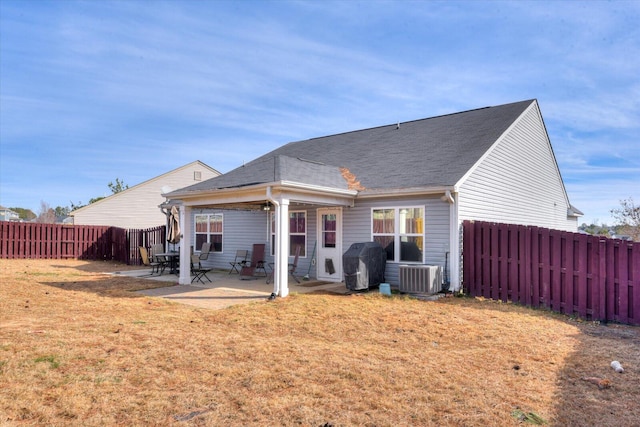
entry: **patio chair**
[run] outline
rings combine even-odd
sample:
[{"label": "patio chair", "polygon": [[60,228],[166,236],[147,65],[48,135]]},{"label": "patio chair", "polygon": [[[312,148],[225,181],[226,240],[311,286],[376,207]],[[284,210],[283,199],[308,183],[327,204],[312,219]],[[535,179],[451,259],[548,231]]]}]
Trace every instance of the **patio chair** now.
[{"label": "patio chair", "polygon": [[253,244],[253,248],[251,256],[251,261],[243,266],[240,272],[241,279],[250,279],[255,278],[256,271],[262,270],[266,278],[265,262],[264,260],[265,244]]},{"label": "patio chair", "polygon": [[170,264],[170,260],[165,256],[157,255],[165,252],[164,244],[153,244],[150,249],[151,257],[151,261],[159,264],[159,274],[161,275],[169,264]]},{"label": "patio chair", "polygon": [[148,275],[152,275],[157,272],[159,273],[161,264],[150,259],[149,256],[148,252],[146,248],[142,246],[139,246],[139,249],[141,258],[143,265],[148,266],[146,267],[151,267],[151,273]]},{"label": "patio chair", "polygon": [[[299,279],[295,275],[299,258],[299,255],[301,251],[301,245],[296,246],[294,259],[293,263],[289,263],[288,266],[289,275],[298,283],[300,283]],[[269,284],[273,280],[274,272],[274,263],[269,263],[270,268],[271,266],[271,271],[268,276],[266,283]]]},{"label": "patio chair", "polygon": [[301,247],[299,244],[296,248],[295,254],[294,261],[293,263],[289,263],[289,273],[294,279],[297,283],[300,283],[299,279],[296,277],[295,273],[297,268],[299,257],[299,255],[301,251]]},{"label": "patio chair", "polygon": [[[203,266],[201,262],[201,255],[193,254],[191,257],[191,272],[193,276],[191,283],[197,280],[198,281],[204,284],[205,282],[201,279],[206,278],[211,283],[211,279],[206,275],[211,269]],[[208,252],[206,256],[208,257]]]},{"label": "patio chair", "polygon": [[200,255],[205,255],[206,253],[206,257],[200,259],[207,259],[208,257],[209,251],[210,253],[211,243],[209,242],[204,242],[202,245],[200,252]]},{"label": "patio chair", "polygon": [[240,269],[245,266],[248,262],[247,257],[248,259],[249,251],[247,250],[237,250],[235,256],[234,261],[230,262],[232,267],[229,272],[229,274],[236,273],[240,273]]},{"label": "patio chair", "polygon": [[[192,280],[192,282],[197,280],[203,283],[202,278],[206,278],[210,283],[211,279],[205,274],[213,269],[203,266],[202,262],[208,260],[210,252],[211,243],[207,242],[204,242],[199,253],[195,254],[191,254],[191,265],[192,271],[195,276]],[[194,269],[194,264],[195,266],[195,272]]]}]

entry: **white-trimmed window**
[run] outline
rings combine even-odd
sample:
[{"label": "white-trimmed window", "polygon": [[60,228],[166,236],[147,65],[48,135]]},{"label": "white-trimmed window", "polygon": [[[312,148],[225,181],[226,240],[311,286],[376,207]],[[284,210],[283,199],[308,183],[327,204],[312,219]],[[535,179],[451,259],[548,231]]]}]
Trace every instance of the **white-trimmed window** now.
[{"label": "white-trimmed window", "polygon": [[199,251],[203,243],[207,242],[211,243],[211,252],[222,252],[223,248],[223,213],[217,213],[213,214],[195,214],[195,243],[194,250]]},{"label": "white-trimmed window", "polygon": [[372,240],[380,243],[387,253],[387,260],[393,262],[423,262],[424,246],[424,207],[397,207],[393,208],[372,208]]},{"label": "white-trimmed window", "polygon": [[[300,246],[299,257],[306,257],[306,211],[289,211],[289,256],[295,256],[296,247]],[[276,219],[275,212],[271,212],[271,219],[270,223],[271,229],[271,255],[275,254]]]}]

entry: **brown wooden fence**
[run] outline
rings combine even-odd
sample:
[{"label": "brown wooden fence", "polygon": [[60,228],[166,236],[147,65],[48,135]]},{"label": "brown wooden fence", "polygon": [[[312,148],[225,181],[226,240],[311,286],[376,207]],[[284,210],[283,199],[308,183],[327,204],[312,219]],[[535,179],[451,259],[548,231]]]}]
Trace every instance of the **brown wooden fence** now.
[{"label": "brown wooden fence", "polygon": [[527,306],[548,308],[554,311],[587,319],[640,325],[640,243],[630,242],[536,227],[465,221],[463,225],[463,288],[468,294],[498,300],[516,302]]},{"label": "brown wooden fence", "polygon": [[0,258],[43,259],[62,259],[67,258],[93,260],[113,260],[135,265],[140,265],[138,246],[142,245],[149,246],[155,243],[164,243],[166,234],[166,227],[162,226],[144,230],[127,230],[115,227],[103,226],[48,224],[0,221]]}]

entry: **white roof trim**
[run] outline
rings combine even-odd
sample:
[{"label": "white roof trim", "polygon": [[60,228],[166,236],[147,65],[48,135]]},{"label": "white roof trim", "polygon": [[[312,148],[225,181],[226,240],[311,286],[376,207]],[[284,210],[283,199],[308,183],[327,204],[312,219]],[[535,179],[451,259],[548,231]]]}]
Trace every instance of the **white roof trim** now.
[{"label": "white roof trim", "polygon": [[423,195],[437,195],[444,194],[448,191],[453,192],[457,192],[457,188],[450,186],[442,186],[440,187],[419,187],[403,188],[391,189],[369,190],[364,190],[358,194],[357,199],[366,199],[386,197],[422,196]]},{"label": "white roof trim", "polygon": [[339,189],[328,187],[318,186],[287,181],[279,181],[270,183],[263,183],[247,186],[218,189],[213,189],[203,193],[202,191],[184,192],[176,191],[172,193],[172,201],[179,201],[186,206],[194,207],[201,206],[221,205],[237,203],[245,203],[258,202],[266,200],[267,188],[271,187],[274,194],[286,195],[286,197],[300,202],[337,204],[342,205],[352,205],[357,192],[356,190]]}]

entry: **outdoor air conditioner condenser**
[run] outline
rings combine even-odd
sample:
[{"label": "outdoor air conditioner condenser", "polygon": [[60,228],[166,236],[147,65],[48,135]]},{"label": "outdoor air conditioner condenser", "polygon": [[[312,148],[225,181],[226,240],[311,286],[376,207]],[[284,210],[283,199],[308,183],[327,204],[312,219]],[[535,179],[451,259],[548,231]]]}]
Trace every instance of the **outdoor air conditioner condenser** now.
[{"label": "outdoor air conditioner condenser", "polygon": [[442,270],[440,266],[422,265],[399,265],[400,278],[399,283],[399,291],[405,293],[415,293],[434,294],[442,291]]}]

